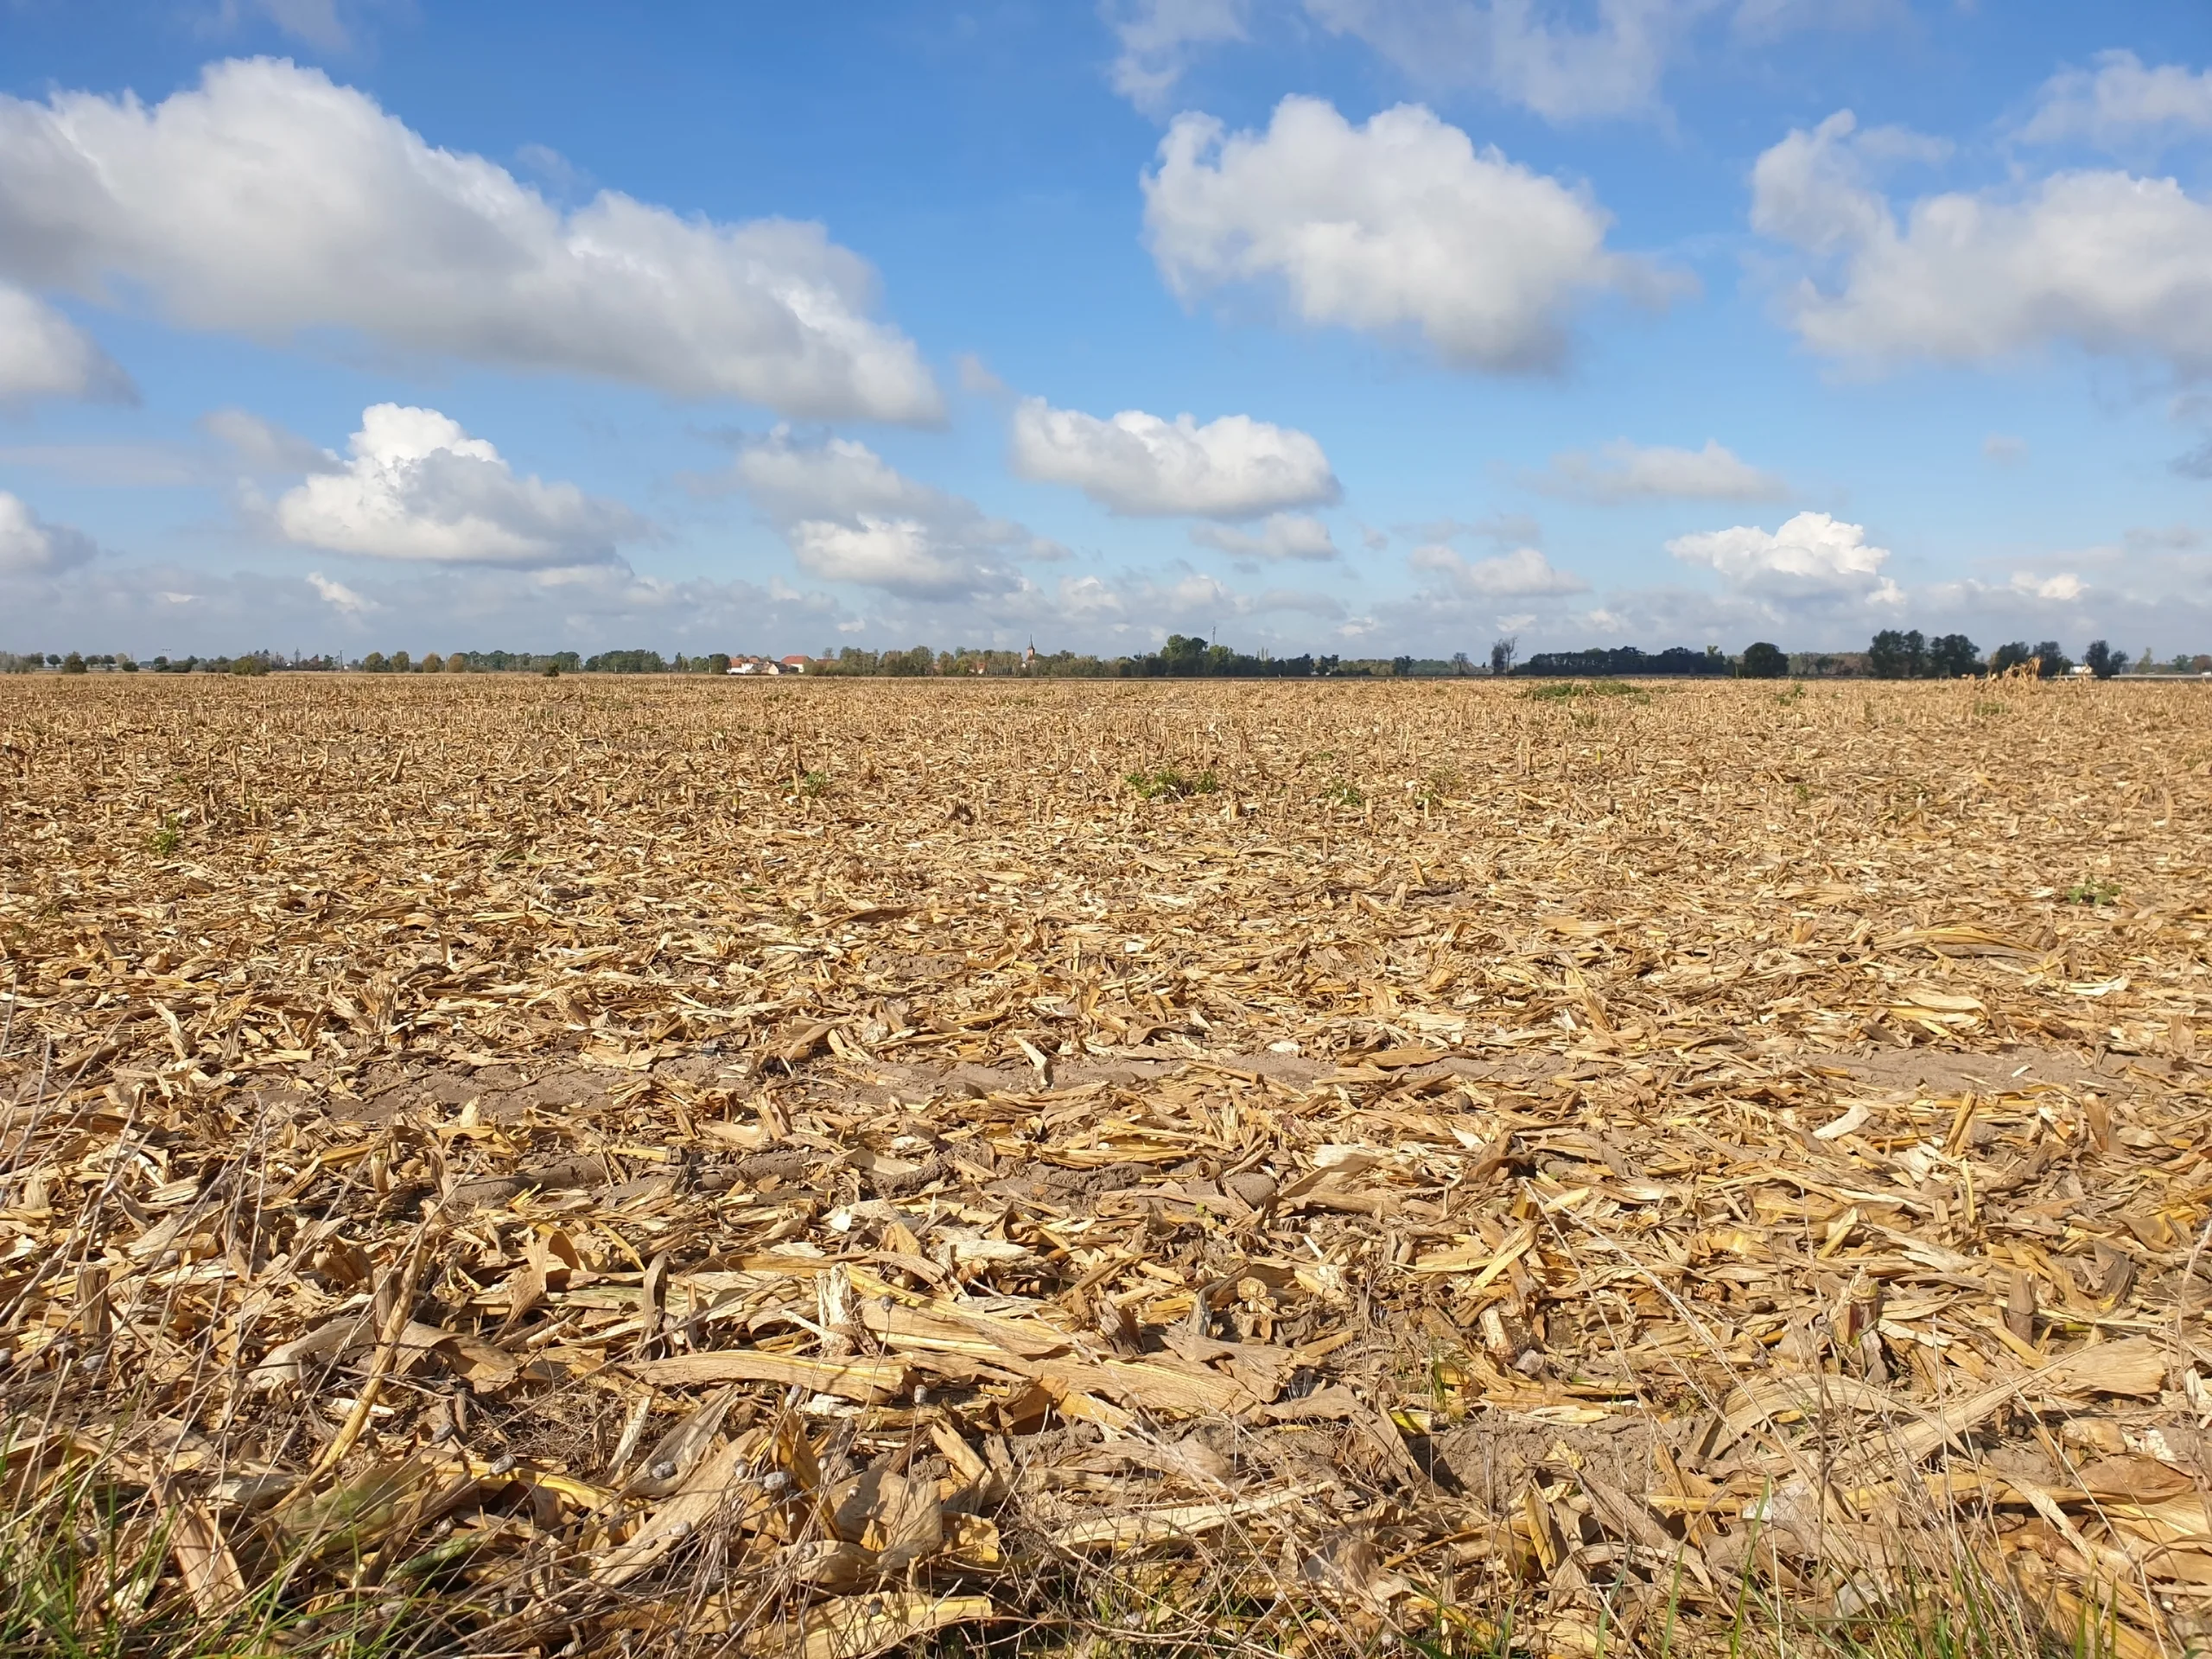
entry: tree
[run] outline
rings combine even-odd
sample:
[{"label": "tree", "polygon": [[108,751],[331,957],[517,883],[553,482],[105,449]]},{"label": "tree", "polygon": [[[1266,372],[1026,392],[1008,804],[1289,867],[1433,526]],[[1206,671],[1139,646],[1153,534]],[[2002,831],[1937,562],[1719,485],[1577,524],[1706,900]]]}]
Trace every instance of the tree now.
[{"label": "tree", "polygon": [[1789,658],[1777,646],[1770,642],[1754,642],[1745,650],[1739,668],[1743,677],[1762,679],[1787,677],[1789,670]]},{"label": "tree", "polygon": [[88,671],[84,658],[79,652],[73,652],[61,659],[60,665],[60,672],[66,675],[73,674],[86,674]]},{"label": "tree", "polygon": [[1963,634],[1954,633],[1937,637],[1929,644],[1928,653],[1929,672],[1935,678],[1960,678],[1977,674],[1981,667],[1979,652],[1973,641]]},{"label": "tree", "polygon": [[403,673],[413,671],[413,664],[410,653],[404,651],[392,652],[388,661],[391,671]]},{"label": "tree", "polygon": [[2025,665],[2036,653],[2024,642],[2016,641],[1999,646],[1990,658],[1990,671],[1994,675],[2000,675]]},{"label": "tree", "polygon": [[1466,652],[1461,651],[1454,653],[1451,660],[1454,674],[1460,676],[1467,676],[1472,673],[1472,663]]},{"label": "tree", "polygon": [[2034,653],[2038,660],[2037,677],[2047,679],[2062,677],[2070,673],[2074,664],[2065,655],[2058,643],[2053,639],[2037,644]]},{"label": "tree", "polygon": [[440,673],[445,671],[445,661],[438,653],[433,652],[425,655],[422,660],[419,671],[425,673]]},{"label": "tree", "polygon": [[1517,651],[1517,636],[1507,636],[1494,641],[1490,652],[1491,672],[1496,677],[1510,674]]},{"label": "tree", "polygon": [[1874,636],[1867,653],[1868,671],[1872,678],[1897,679],[1906,677],[1907,655],[1904,634],[1896,630],[1883,630]]},{"label": "tree", "polygon": [[365,672],[378,673],[388,671],[389,664],[384,654],[379,652],[372,651],[360,661],[359,667]]},{"label": "tree", "polygon": [[2122,671],[2129,659],[2126,652],[2113,652],[2106,640],[2099,639],[2090,643],[2085,650],[2083,661],[2097,679],[2109,679]]}]

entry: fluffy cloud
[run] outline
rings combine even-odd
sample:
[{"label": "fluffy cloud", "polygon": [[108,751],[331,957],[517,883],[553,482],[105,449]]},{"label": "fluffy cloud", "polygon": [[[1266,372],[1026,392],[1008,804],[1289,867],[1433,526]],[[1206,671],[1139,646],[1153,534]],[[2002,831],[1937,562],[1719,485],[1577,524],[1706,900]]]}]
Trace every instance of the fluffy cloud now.
[{"label": "fluffy cloud", "polygon": [[1589,584],[1576,575],[1556,569],[1541,550],[1525,546],[1497,556],[1471,561],[1446,544],[1431,543],[1416,548],[1408,557],[1412,569],[1441,578],[1445,586],[1464,596],[1489,598],[1558,596],[1588,591]]},{"label": "fluffy cloud", "polygon": [[44,524],[21,499],[0,491],[0,577],[52,575],[90,562],[96,550],[89,537],[67,527]]},{"label": "fluffy cloud", "polygon": [[2133,51],[2117,50],[2100,54],[2094,70],[2070,69],[2046,82],[2034,111],[2018,135],[2025,142],[2051,143],[2083,140],[2105,149],[2123,149],[2170,136],[2212,132],[2212,72],[2195,73],[2176,65],[2146,67]]},{"label": "fluffy cloud", "polygon": [[1753,173],[1753,227],[1834,264],[1835,276],[1826,288],[1807,278],[1784,301],[1792,323],[1808,344],[1824,353],[1878,364],[1919,357],[1966,364],[1990,361],[2051,340],[2069,340],[2092,353],[2161,359],[2184,375],[2212,371],[2212,208],[2171,179],[2145,179],[2115,171],[2061,172],[2014,193],[1942,194],[1913,203],[1902,226],[1870,180],[1868,156],[1847,111],[1808,132],[1799,130],[1760,156]]},{"label": "fluffy cloud", "polygon": [[2013,592],[2030,598],[2069,603],[2079,599],[2085,591],[2085,585],[2078,576],[2068,572],[2040,578],[2031,573],[2018,572],[2012,576],[2010,586]]},{"label": "fluffy cloud", "polygon": [[1567,9],[1516,0],[1305,0],[1307,13],[1332,32],[1361,38],[1419,85],[1471,85],[1554,120],[1635,114],[1653,109],[1667,60],[1691,24],[1716,8],[1714,0],[1599,0],[1588,23],[1559,15]]},{"label": "fluffy cloud", "polygon": [[344,615],[359,615],[383,608],[353,588],[316,572],[309,574],[306,579],[312,589],[334,609]]},{"label": "fluffy cloud", "polygon": [[1709,567],[1732,586],[1746,593],[1777,597],[1858,594],[1885,603],[1900,601],[1904,594],[1881,572],[1890,550],[1866,543],[1864,526],[1839,521],[1827,513],[1807,512],[1796,515],[1771,533],[1752,525],[1678,537],[1666,543],[1667,550],[1680,561]]},{"label": "fluffy cloud", "polygon": [[1637,499],[1688,499],[1736,500],[1773,499],[1788,494],[1786,480],[1745,462],[1710,438],[1700,451],[1661,446],[1642,447],[1623,440],[1607,443],[1595,457],[1586,452],[1572,451],[1555,455],[1546,471],[1529,481],[1544,493],[1610,505]]},{"label": "fluffy cloud", "polygon": [[51,397],[136,401],[137,393],[128,376],[85,334],[54,308],[19,288],[0,283],[0,404]]},{"label": "fluffy cloud", "polygon": [[1011,463],[1026,478],[1075,486],[1114,512],[1133,516],[1193,515],[1227,519],[1246,518],[1284,509],[1334,502],[1341,490],[1319,442],[1301,431],[1237,416],[1224,416],[1200,426],[1187,412],[1171,422],[1141,410],[1124,410],[1106,420],[1072,410],[1058,410],[1034,397],[1024,400],[1015,412],[1011,432]]},{"label": "fluffy cloud", "polygon": [[575,486],[517,476],[491,442],[474,438],[438,410],[386,404],[370,407],[350,442],[351,461],[312,475],[279,498],[269,511],[269,520],[281,537],[297,545],[381,559],[544,569],[613,560],[617,544],[646,537],[652,526],[621,504],[588,495]]},{"label": "fluffy cloud", "polygon": [[822,579],[861,583],[905,598],[937,601],[1007,593],[1025,586],[1011,560],[1065,558],[1066,550],[1018,524],[987,515],[971,501],[904,476],[861,442],[834,438],[812,445],[795,442],[787,429],[742,445],[726,480],[746,493],[778,524],[802,568]]},{"label": "fluffy cloud", "polygon": [[1195,47],[1246,39],[1246,0],[1111,0],[1105,10],[1120,49],[1109,73],[1114,89],[1148,114],[1164,113]]},{"label": "fluffy cloud", "polygon": [[1155,641],[1170,631],[1192,631],[1205,638],[1224,617],[1243,620],[1271,613],[1295,613],[1333,621],[1345,615],[1342,603],[1330,595],[1289,588],[1266,589],[1254,594],[1233,588],[1209,574],[1188,573],[1165,580],[1157,576],[1131,576],[1113,586],[1088,578],[1084,592],[1085,607],[1091,616],[1124,619],[1138,638]]},{"label": "fluffy cloud", "polygon": [[1193,542],[1231,555],[1273,560],[1325,562],[1340,556],[1327,524],[1311,515],[1278,513],[1267,518],[1253,533],[1213,524],[1195,526],[1190,534]]},{"label": "fluffy cloud", "polygon": [[[1306,17],[1332,34],[1360,41],[1417,86],[1441,91],[1475,90],[1557,122],[1662,113],[1659,88],[1667,68],[1684,56],[1700,27],[1725,18],[1740,41],[1763,44],[1800,28],[1863,26],[1910,16],[1908,0],[1302,0]],[[1249,0],[1106,0],[1103,10],[1122,48],[1112,70],[1115,86],[1147,112],[1162,112],[1199,46],[1248,39]]]},{"label": "fluffy cloud", "polygon": [[199,86],[149,107],[131,98],[60,92],[45,103],[0,97],[0,276],[99,299],[142,291],[175,323],[275,340],[320,327],[351,330],[391,346],[514,368],[571,372],[643,384],[680,397],[741,398],[796,415],[931,422],[942,416],[941,396],[910,340],[868,315],[875,286],[870,267],[813,224],[771,219],[719,225],[610,192],[564,213],[486,158],[435,148],[364,94],[288,62],[257,60],[211,66]]},{"label": "fluffy cloud", "polygon": [[862,584],[913,597],[945,597],[1014,586],[1014,573],[975,557],[971,550],[944,542],[929,526],[915,519],[889,519],[862,513],[854,524],[810,519],[792,525],[788,532],[794,554],[804,569],[820,578]]},{"label": "fluffy cloud", "polygon": [[1478,152],[1465,134],[1419,105],[1397,105],[1355,128],[1325,100],[1294,96],[1279,104],[1266,133],[1230,132],[1211,116],[1179,116],[1160,143],[1155,168],[1143,178],[1148,243],[1165,280],[1181,298],[1243,281],[1280,281],[1301,321],[1382,332],[1415,328],[1446,361],[1465,367],[1514,372],[1554,365],[1564,354],[1567,321],[1580,299],[1605,289],[1657,296],[1666,285],[1644,265],[1605,249],[1609,216],[1584,194],[1509,161],[1493,149]]}]

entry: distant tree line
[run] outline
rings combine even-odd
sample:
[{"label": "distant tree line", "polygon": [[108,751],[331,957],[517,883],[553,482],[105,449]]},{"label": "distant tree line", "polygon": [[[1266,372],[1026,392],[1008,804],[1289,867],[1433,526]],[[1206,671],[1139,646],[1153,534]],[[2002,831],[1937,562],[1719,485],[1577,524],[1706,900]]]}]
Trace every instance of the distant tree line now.
[{"label": "distant tree line", "polygon": [[[1771,642],[1755,641],[1733,658],[1714,645],[1700,651],[1680,645],[1651,653],[1630,645],[1541,652],[1518,662],[1516,639],[1501,638],[1489,649],[1488,672],[1494,676],[1570,678],[1691,677],[1943,679],[2003,673],[2034,663],[2041,678],[2067,677],[2076,665],[2056,641],[2010,642],[1984,658],[1972,639],[1958,632],[1929,638],[1919,631],[1884,630],[1864,652],[1786,653]],[[1479,670],[1466,652],[1438,658],[1349,658],[1335,655],[1246,653],[1201,637],[1171,634],[1157,651],[1116,657],[970,647],[874,652],[850,646],[804,660],[809,674],[861,677],[1022,677],[1057,678],[1426,678],[1472,676]],[[657,651],[637,647],[596,652],[455,652],[445,654],[371,652],[356,660],[260,650],[235,656],[134,658],[126,653],[0,653],[0,674],[122,672],[216,673],[243,676],[347,670],[372,673],[726,674],[734,658],[723,652],[667,657]],[[2097,639],[2084,648],[2080,664],[2098,678],[2109,678],[2128,669],[2131,657]],[[2183,653],[2158,664],[2145,652],[2136,660],[2136,672],[2212,673],[2212,655]]]},{"label": "distant tree line", "polygon": [[1516,676],[1544,677],[1729,677],[1738,673],[1738,664],[1714,645],[1700,652],[1679,645],[1649,654],[1633,645],[1537,653],[1509,671]]},{"label": "distant tree line", "polygon": [[[2056,640],[2046,640],[2031,645],[2021,640],[1998,646],[1985,663],[1976,645],[1966,635],[1953,633],[1926,639],[1920,631],[1885,630],[1875,635],[1866,654],[1867,671],[1872,677],[1888,679],[1953,678],[2010,672],[2033,664],[2037,677],[2048,679],[2072,675],[2077,665]],[[2131,660],[2126,652],[2114,652],[2106,640],[2097,639],[2085,648],[2080,664],[2098,679],[2109,679],[2125,671]]]},{"label": "distant tree line", "polygon": [[1476,670],[1464,652],[1449,659],[1402,656],[1389,658],[1347,658],[1334,655],[1276,657],[1264,652],[1249,655],[1199,637],[1171,634],[1157,652],[1106,658],[1066,652],[1038,654],[971,647],[935,652],[926,646],[880,652],[849,646],[809,664],[809,672],[867,677],[968,676],[1023,676],[1062,678],[1181,678],[1431,677],[1469,675]]},{"label": "distant tree line", "polygon": [[334,658],[285,657],[266,650],[230,657],[188,657],[175,660],[158,655],[143,663],[126,653],[20,653],[0,652],[0,674],[25,674],[45,671],[70,675],[99,672],[213,673],[245,677],[264,675],[279,669],[289,671],[327,671],[343,665]]}]

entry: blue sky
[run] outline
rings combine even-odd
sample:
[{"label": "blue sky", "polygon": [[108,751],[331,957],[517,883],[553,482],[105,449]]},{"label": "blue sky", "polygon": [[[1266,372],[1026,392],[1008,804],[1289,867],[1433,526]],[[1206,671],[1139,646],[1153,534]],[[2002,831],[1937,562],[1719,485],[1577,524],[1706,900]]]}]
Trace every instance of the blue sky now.
[{"label": "blue sky", "polygon": [[1883,626],[2171,652],[2212,646],[2212,14],[2202,6],[1881,0],[1166,0],[809,9],[385,0],[0,0],[0,647],[170,652],[648,646],[690,652],[969,644],[1127,651],[1191,631],[1250,648],[1369,655],[1617,644],[1856,648]]}]

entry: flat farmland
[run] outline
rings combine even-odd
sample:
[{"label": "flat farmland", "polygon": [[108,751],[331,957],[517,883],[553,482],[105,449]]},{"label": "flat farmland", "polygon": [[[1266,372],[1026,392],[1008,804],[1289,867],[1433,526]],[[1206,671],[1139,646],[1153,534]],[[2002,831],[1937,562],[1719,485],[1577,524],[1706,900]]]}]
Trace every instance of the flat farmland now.
[{"label": "flat farmland", "polygon": [[1816,1643],[1929,1652],[1966,1608],[1974,1650],[2023,1654],[2094,1629],[2100,1652],[2179,1654],[2212,1626],[2212,1529],[2200,1496],[2212,1365],[2205,1317],[2212,689],[2185,683],[1283,683],[304,676],[0,677],[0,1402],[8,1427],[0,1644],[44,1652],[99,1631],[108,1652],[873,1652],[892,1648],[1363,1652],[1395,1636],[1452,1652]]}]

